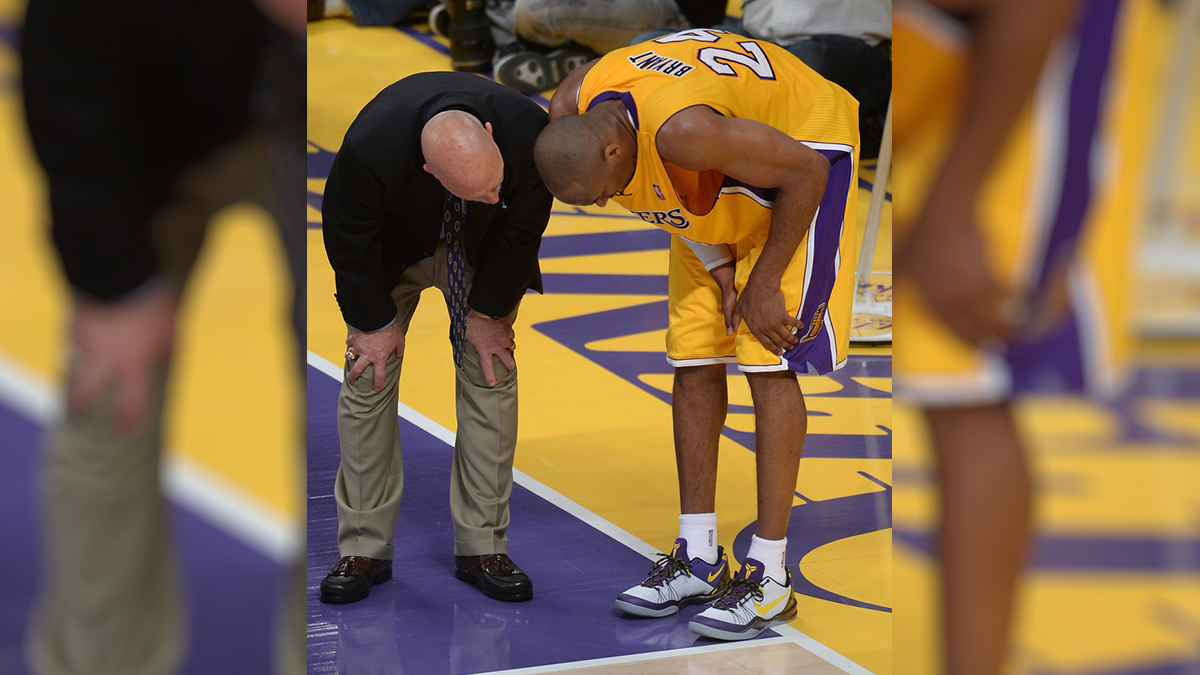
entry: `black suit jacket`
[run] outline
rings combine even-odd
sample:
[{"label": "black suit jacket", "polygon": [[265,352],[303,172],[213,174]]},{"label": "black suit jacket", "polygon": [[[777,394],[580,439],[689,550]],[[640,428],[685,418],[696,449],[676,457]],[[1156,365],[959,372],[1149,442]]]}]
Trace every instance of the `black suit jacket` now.
[{"label": "black suit jacket", "polygon": [[115,299],[145,283],[160,268],[147,227],[153,212],[167,200],[174,178],[186,166],[242,134],[251,118],[251,93],[263,39],[272,28],[249,0],[214,0],[198,3],[135,0],[118,8],[91,0],[30,0],[22,35],[22,77],[26,115],[33,147],[47,174],[54,240],[71,286],[99,300]]},{"label": "black suit jacket", "polygon": [[468,302],[471,308],[490,317],[510,314],[528,287],[541,291],[537,254],[553,200],[538,174],[533,157],[534,141],[548,122],[547,113],[530,99],[502,85],[465,73],[437,72],[413,75],[386,88],[362,110],[349,129],[331,167],[322,203],[323,231],[327,255],[335,271],[337,299],[346,323],[362,331],[381,329],[396,317],[396,306],[389,295],[404,269],[436,252],[447,191],[424,167],[419,135],[431,117],[446,110],[462,110],[493,126],[493,137],[504,159],[504,177],[498,205],[468,202],[464,231],[467,261],[476,271]]}]

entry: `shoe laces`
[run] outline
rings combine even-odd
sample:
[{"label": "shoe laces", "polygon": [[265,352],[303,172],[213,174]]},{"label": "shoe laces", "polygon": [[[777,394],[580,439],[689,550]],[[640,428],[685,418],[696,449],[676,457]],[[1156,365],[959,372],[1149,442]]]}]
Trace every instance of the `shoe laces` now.
[{"label": "shoe laces", "polygon": [[691,566],[689,562],[678,557],[663,553],[655,554],[661,557],[650,570],[649,578],[640,585],[652,588],[660,586],[674,578],[679,572],[683,572],[686,576],[691,576]]},{"label": "shoe laces", "polygon": [[715,593],[721,597],[714,603],[713,607],[719,610],[732,610],[741,604],[748,596],[752,597],[757,601],[763,600],[764,596],[761,584],[750,579],[734,577],[721,584]]}]

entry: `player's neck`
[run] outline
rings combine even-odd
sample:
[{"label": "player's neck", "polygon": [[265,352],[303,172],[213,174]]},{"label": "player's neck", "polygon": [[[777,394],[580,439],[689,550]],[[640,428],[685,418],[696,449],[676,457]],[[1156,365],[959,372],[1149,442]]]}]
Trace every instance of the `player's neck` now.
[{"label": "player's neck", "polygon": [[636,129],[635,129],[628,111],[624,104],[618,100],[610,100],[597,105],[594,110],[600,113],[604,121],[614,127],[623,139],[629,142],[632,152],[636,157],[637,140]]}]

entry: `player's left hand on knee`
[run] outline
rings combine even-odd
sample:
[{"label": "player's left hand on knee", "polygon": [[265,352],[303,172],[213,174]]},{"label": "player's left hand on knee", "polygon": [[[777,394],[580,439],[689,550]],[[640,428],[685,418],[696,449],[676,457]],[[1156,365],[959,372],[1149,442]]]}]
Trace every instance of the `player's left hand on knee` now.
[{"label": "player's left hand on knee", "polygon": [[798,340],[792,329],[802,329],[803,323],[788,313],[782,292],[777,285],[770,285],[758,282],[752,275],[736,304],[734,319],[740,321],[744,320],[754,337],[773,354],[780,355],[797,344]]},{"label": "player's left hand on knee", "polygon": [[495,386],[496,380],[493,357],[498,358],[504,366],[510,370],[515,369],[515,360],[512,355],[515,350],[515,336],[510,319],[506,317],[494,319],[470,310],[467,315],[465,339],[475,346],[479,354],[483,374],[488,386]]}]

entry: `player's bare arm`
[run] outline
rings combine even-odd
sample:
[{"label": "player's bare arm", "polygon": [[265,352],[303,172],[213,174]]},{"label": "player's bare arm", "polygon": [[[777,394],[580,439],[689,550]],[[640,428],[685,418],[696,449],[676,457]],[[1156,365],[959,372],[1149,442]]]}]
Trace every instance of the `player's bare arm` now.
[{"label": "player's bare arm", "polygon": [[1075,0],[938,0],[934,3],[949,11],[971,14],[971,69],[963,116],[905,249],[897,253],[897,274],[908,277],[918,286],[933,311],[960,337],[974,344],[1008,336],[1022,301],[993,275],[978,224],[978,204],[983,185],[1021,111],[1025,108],[1054,38],[1068,26],[1074,14]]},{"label": "player's bare arm", "polygon": [[571,71],[560,84],[552,96],[548,110],[550,122],[566,114],[577,114],[578,110],[577,105],[579,88],[586,74],[600,59],[595,59],[590,62]]},{"label": "player's bare arm", "polygon": [[971,14],[971,72],[964,113],[939,177],[939,182],[977,192],[997,158],[1020,112],[1024,109],[1054,39],[1066,29],[1075,13],[1075,0],[936,0],[934,4],[950,11]]},{"label": "player's bare arm", "polygon": [[803,323],[788,313],[780,286],[783,272],[791,261],[814,216],[824,192],[829,170],[828,159],[778,130],[754,120],[724,117],[706,106],[693,106],[676,114],[661,127],[656,138],[656,145],[663,159],[684,169],[695,171],[714,170],[748,184],[768,188],[778,188],[766,244],[734,308],[733,327],[743,319],[754,336],[772,353],[781,354],[798,342],[791,329],[802,329]]}]

